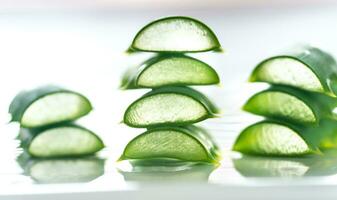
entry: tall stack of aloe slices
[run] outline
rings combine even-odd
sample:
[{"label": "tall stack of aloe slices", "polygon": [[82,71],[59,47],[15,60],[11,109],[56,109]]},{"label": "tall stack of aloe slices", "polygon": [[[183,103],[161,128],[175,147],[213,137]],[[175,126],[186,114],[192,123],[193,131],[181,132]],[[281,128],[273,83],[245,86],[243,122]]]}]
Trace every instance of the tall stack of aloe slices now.
[{"label": "tall stack of aloe slices", "polygon": [[24,91],[20,93],[15,97],[10,105],[9,112],[12,117],[12,122],[18,122],[21,128],[18,138],[21,142],[21,145],[28,154],[34,157],[45,158],[81,156],[93,154],[102,149],[104,145],[101,139],[91,131],[73,123],[77,119],[88,114],[92,109],[90,101],[85,97],[79,93],[56,86],[49,86],[40,87],[29,91]]},{"label": "tall stack of aloe slices", "polygon": [[237,139],[234,145],[233,150],[248,154],[254,154],[276,156],[296,156],[315,153],[321,153],[321,150],[337,147],[337,121],[336,115],[333,111],[337,104],[336,94],[337,66],[336,62],[332,56],[325,52],[317,48],[309,46],[300,46],[289,52],[269,58],[261,62],[254,70],[250,78],[250,82],[263,82],[271,84],[270,88],[254,95],[247,101],[243,108],[244,110],[254,114],[266,117],[267,119],[252,125],[243,130]]},{"label": "tall stack of aloe slices", "polygon": [[190,85],[213,85],[219,83],[219,77],[214,69],[207,64],[195,58],[185,55],[185,53],[192,53],[210,51],[221,51],[220,44],[214,33],[203,23],[192,18],[179,16],[160,19],[147,25],[138,32],[129,48],[129,52],[153,52],[157,54],[138,67],[129,69],[123,76],[121,88],[126,89],[148,88],[153,89],[134,102],[126,109],[123,120],[126,125],[137,128],[146,128],[147,130],[130,141],[125,148],[120,160],[141,160],[155,164],[166,164],[174,162],[201,162],[216,163],[219,158],[218,148],[210,136],[202,128],[192,125],[205,119],[215,117],[218,111],[211,101],[201,93],[187,86]]}]

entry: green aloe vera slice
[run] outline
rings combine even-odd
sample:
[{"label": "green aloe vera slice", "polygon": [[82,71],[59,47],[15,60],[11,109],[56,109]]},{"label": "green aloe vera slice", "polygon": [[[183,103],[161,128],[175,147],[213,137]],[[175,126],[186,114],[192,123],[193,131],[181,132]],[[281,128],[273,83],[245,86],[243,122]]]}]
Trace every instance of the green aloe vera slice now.
[{"label": "green aloe vera slice", "polygon": [[201,61],[191,57],[177,54],[172,55],[159,55],[152,58],[147,61],[139,67],[133,68],[125,73],[122,83],[122,88],[126,89],[139,88],[156,88],[164,86],[173,85],[177,86],[194,85],[204,85],[219,84],[219,76],[213,68],[207,64]]},{"label": "green aloe vera slice", "polygon": [[216,36],[210,28],[198,20],[187,17],[179,16],[174,16],[160,19],[152,22],[140,30],[135,37],[130,48],[130,51],[137,51],[160,52],[201,52],[213,50],[220,51],[220,44]]},{"label": "green aloe vera slice", "polygon": [[269,58],[261,62],[254,70],[250,78],[250,81],[255,82],[265,82],[273,84],[288,85],[310,91],[325,93],[334,96],[337,94],[337,64],[333,57],[327,53],[317,48],[309,46],[302,46],[297,48],[296,48],[289,52]]},{"label": "green aloe vera slice", "polygon": [[[292,124],[284,122],[266,120],[252,125],[243,130],[237,138],[233,147],[233,151],[238,151],[245,154],[265,155],[276,156],[294,156],[319,153],[327,141],[331,141],[331,139],[336,138],[337,132],[337,123],[333,120],[321,120],[319,126],[304,126]],[[334,147],[337,147],[336,143]]]},{"label": "green aloe vera slice", "polygon": [[101,139],[95,134],[91,131],[82,127],[75,125],[68,124],[66,125],[58,125],[51,127],[40,129],[30,129],[22,128],[18,137],[21,141],[22,146],[31,156],[44,158],[61,157],[67,157],[88,155],[93,154],[105,147]]},{"label": "green aloe vera slice", "polygon": [[9,112],[12,116],[12,120],[20,123],[22,127],[32,128],[39,127],[62,122],[74,120],[83,116],[89,113],[92,109],[91,104],[87,98],[80,94],[75,92],[71,91],[55,86],[46,86],[38,88],[28,91],[24,91],[18,94],[13,100],[9,108]]},{"label": "green aloe vera slice", "polygon": [[217,163],[219,158],[219,150],[218,148],[210,136],[201,128],[193,126],[187,126],[185,127],[161,127],[150,129],[131,140],[125,148],[120,160],[147,159],[169,159],[194,162],[204,162]]},{"label": "green aloe vera slice", "polygon": [[37,183],[68,183],[89,182],[99,177],[104,174],[104,160],[99,158],[94,157],[72,158],[62,158],[46,159],[24,158],[27,156],[21,156],[17,159],[19,163],[24,170],[25,174],[29,176]]},{"label": "green aloe vera slice", "polygon": [[124,113],[124,123],[132,127],[147,127],[163,125],[184,125],[198,122],[208,118],[215,117],[218,112],[217,108],[211,103],[209,99],[199,92],[193,89],[186,87],[170,87],[164,87],[153,90],[131,104]]},{"label": "green aloe vera slice", "polygon": [[246,103],[243,108],[244,110],[255,114],[277,119],[288,120],[286,121],[301,123],[318,124],[321,118],[328,119],[332,119],[336,116],[331,112],[337,105],[337,100],[331,97],[317,93],[313,93],[305,91],[287,87],[279,86],[275,86],[268,89],[258,93],[251,97]]}]

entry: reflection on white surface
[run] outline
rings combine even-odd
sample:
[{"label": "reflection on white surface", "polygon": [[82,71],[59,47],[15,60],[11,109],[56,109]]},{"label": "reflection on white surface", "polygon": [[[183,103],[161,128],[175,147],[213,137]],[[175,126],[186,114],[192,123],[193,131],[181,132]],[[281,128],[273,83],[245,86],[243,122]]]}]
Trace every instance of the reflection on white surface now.
[{"label": "reflection on white surface", "polygon": [[25,174],[29,176],[33,179],[35,183],[74,183],[89,182],[94,180],[104,174],[104,160],[96,157],[69,158],[42,159],[38,159],[30,158],[27,154],[23,154],[18,157],[17,161],[24,170]]},{"label": "reflection on white surface", "polygon": [[131,161],[131,168],[122,163],[121,164],[125,166],[118,166],[119,171],[123,176],[125,181],[130,182],[147,182],[156,183],[179,182],[190,182],[194,183],[203,182],[208,182],[208,178],[212,171],[216,169],[217,166],[210,164],[198,164],[187,162],[180,162],[160,163],[154,163],[152,162],[148,163],[144,163],[144,161]]},{"label": "reflection on white surface", "polygon": [[335,150],[324,151],[324,155],[317,155],[301,157],[271,157],[251,156],[247,155],[237,158],[233,158],[233,163],[234,167],[242,176],[249,177],[270,177],[293,178],[307,176],[307,177],[322,176],[337,176],[337,151]]}]

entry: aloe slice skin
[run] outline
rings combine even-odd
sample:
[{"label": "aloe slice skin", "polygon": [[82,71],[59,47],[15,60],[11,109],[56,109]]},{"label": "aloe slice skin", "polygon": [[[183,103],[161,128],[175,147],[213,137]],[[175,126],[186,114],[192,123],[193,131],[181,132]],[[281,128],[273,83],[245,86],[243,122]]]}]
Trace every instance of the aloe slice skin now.
[{"label": "aloe slice skin", "polygon": [[141,29],[136,35],[128,51],[131,52],[137,51],[154,52],[194,52],[217,51],[221,51],[221,46],[216,36],[213,32],[208,26],[201,22],[195,19],[187,17],[181,16],[174,16],[172,17],[168,17],[157,20],[150,23]]},{"label": "aloe slice skin", "polygon": [[148,127],[168,125],[172,125],[176,126],[185,125],[202,121],[208,118],[216,117],[216,115],[219,111],[211,101],[205,96],[199,92],[191,88],[185,87],[180,87],[168,86],[155,89],[146,94],[131,104],[125,112],[123,122],[131,127],[147,128]]},{"label": "aloe slice skin", "polygon": [[[233,150],[246,154],[270,156],[297,156],[311,154],[319,154],[324,146],[324,142],[329,141],[337,136],[337,123],[333,120],[321,120],[319,126],[306,126],[298,125],[272,120],[266,120],[254,124],[244,129],[240,134],[234,143]],[[335,147],[337,147],[336,143]]]},{"label": "aloe slice skin", "polygon": [[60,125],[56,125],[44,128],[34,129],[21,128],[18,138],[21,142],[21,146],[33,157],[45,158],[66,157],[72,157],[90,155],[94,154],[104,148],[104,144],[102,140],[95,134],[91,131],[80,126],[72,124],[62,124]]},{"label": "aloe slice skin", "polygon": [[218,162],[220,153],[218,148],[211,137],[202,129],[191,125],[192,126],[180,127],[164,127],[152,128],[132,139],[125,148],[120,160],[150,160],[157,159],[162,160],[165,162],[172,160],[177,160],[191,162],[199,162],[216,163]]},{"label": "aloe slice skin", "polygon": [[289,87],[279,86],[273,86],[268,89],[258,93],[252,96],[246,103],[243,108],[244,110],[257,115],[266,116],[266,117],[304,124],[317,125],[321,119],[336,119],[336,116],[331,112],[337,105],[337,101],[335,98],[318,93],[314,93]]},{"label": "aloe slice skin", "polygon": [[336,96],[337,92],[337,65],[335,59],[329,54],[317,48],[309,46],[300,46],[288,52],[267,59],[258,64],[254,70],[250,78],[250,82],[266,82],[272,84],[285,85],[294,87],[314,92],[318,92],[327,94],[331,96]]},{"label": "aloe slice skin", "polygon": [[25,174],[31,177],[36,183],[43,184],[68,183],[78,183],[89,182],[96,179],[104,174],[104,166],[105,160],[95,157],[67,158],[63,158],[43,159],[31,158],[28,154],[23,154],[18,157],[17,161],[23,169]]},{"label": "aloe slice skin", "polygon": [[183,55],[177,54],[164,55],[160,54],[146,61],[140,66],[127,71],[124,75],[122,82],[121,88],[124,89],[147,88],[156,88],[164,86],[176,86],[199,85],[207,85],[218,84],[220,81],[219,76],[213,68],[207,64],[201,61],[191,57]]},{"label": "aloe slice skin", "polygon": [[12,117],[12,121],[19,122],[22,127],[31,128],[46,126],[52,124],[75,120],[79,118],[88,114],[92,109],[91,103],[87,98],[80,94],[76,92],[67,90],[57,86],[48,85],[41,87],[28,91],[24,91],[20,93],[15,97],[11,103],[9,108],[9,112]]}]

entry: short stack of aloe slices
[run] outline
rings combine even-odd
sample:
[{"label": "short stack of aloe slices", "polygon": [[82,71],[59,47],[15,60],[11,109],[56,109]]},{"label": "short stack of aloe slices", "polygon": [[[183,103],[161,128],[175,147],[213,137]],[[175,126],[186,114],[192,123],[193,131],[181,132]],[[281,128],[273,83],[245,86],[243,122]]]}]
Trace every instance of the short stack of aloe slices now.
[{"label": "short stack of aloe slices", "polygon": [[327,53],[317,48],[309,46],[300,46],[287,53],[269,58],[261,62],[254,70],[250,78],[250,82],[263,82],[271,84],[270,88],[254,95],[247,101],[243,108],[244,110],[254,114],[266,117],[265,120],[252,125],[243,130],[237,139],[232,150],[247,154],[251,154],[275,156],[299,156],[309,154],[321,153],[324,150],[331,148],[337,148],[337,120],[334,110],[337,105],[336,92],[337,64],[333,57]]},{"label": "short stack of aloe slices", "polygon": [[13,100],[10,106],[9,111],[12,117],[12,122],[19,122],[21,129],[18,138],[21,142],[21,146],[29,156],[43,158],[68,157],[82,156],[94,154],[104,147],[102,140],[95,134],[89,130],[73,123],[77,119],[88,114],[92,109],[90,101],[85,97],[79,93],[56,86],[52,86],[48,85],[31,90],[19,93]]},{"label": "short stack of aloe slices", "polygon": [[205,130],[192,124],[217,116],[218,110],[206,96],[196,90],[187,86],[192,85],[213,85],[219,83],[219,76],[211,66],[195,58],[184,54],[189,53],[221,50],[220,44],[214,33],[203,23],[192,18],[179,16],[160,19],[150,23],[140,30],[135,37],[128,51],[133,52],[153,52],[157,54],[138,67],[129,69],[123,76],[121,88],[126,89],[148,88],[153,89],[135,101],[126,109],[123,120],[126,125],[137,128],[146,128],[147,130],[130,141],[125,148],[120,160],[144,161],[150,165],[168,165],[173,162],[196,162],[217,163],[219,158],[219,150],[212,138]]}]

